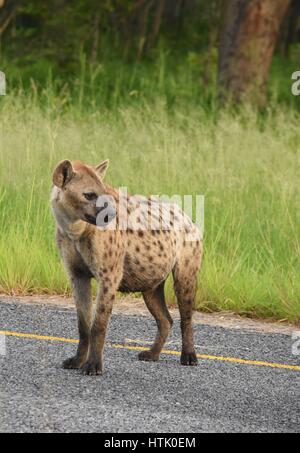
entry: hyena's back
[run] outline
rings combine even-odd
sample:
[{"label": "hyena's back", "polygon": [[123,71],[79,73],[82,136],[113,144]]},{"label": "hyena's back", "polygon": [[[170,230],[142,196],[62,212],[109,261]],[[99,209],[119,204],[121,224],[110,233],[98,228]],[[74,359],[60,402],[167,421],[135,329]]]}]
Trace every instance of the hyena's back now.
[{"label": "hyena's back", "polygon": [[202,251],[202,242],[200,232],[187,215],[180,209],[178,205],[165,203],[158,203],[142,198],[136,198],[128,207],[128,226],[125,237],[125,247],[126,253],[124,261],[124,268],[123,277],[120,287],[120,291],[145,291],[156,287],[165,280],[172,271],[177,280],[181,280],[180,285],[188,284],[189,276],[195,279],[200,266]]}]

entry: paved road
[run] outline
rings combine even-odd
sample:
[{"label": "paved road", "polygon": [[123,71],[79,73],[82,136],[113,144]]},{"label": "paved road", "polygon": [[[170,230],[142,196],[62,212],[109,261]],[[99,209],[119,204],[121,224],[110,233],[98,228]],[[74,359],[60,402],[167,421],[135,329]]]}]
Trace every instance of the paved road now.
[{"label": "paved road", "polygon": [[[199,324],[195,326],[198,352],[206,356],[196,368],[179,366],[179,356],[166,352],[159,363],[145,363],[137,361],[137,351],[133,350],[134,345],[145,345],[155,335],[155,324],[151,317],[140,316],[114,315],[111,324],[105,358],[105,374],[100,377],[86,377],[75,371],[67,371],[60,368],[61,362],[75,352],[76,344],[55,340],[50,341],[46,336],[76,339],[76,316],[74,310],[52,306],[39,306],[0,302],[0,330],[14,332],[10,337],[0,333],[0,432],[98,432],[127,433],[142,432],[165,433],[236,432],[300,432],[300,406],[299,402],[300,360],[291,353],[292,340],[290,336],[227,329]],[[170,343],[165,346],[170,351],[179,350],[179,327],[176,321]],[[291,369],[254,365],[252,361],[290,365]],[[244,359],[246,363],[221,361],[222,357]],[[18,337],[15,333],[29,333],[29,337]],[[45,338],[33,338],[32,334],[41,335]]]}]

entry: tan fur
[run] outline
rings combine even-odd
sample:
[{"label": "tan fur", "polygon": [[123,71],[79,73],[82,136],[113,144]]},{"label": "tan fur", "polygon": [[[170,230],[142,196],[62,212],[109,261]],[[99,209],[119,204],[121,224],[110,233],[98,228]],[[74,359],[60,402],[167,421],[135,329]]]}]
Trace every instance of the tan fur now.
[{"label": "tan fur", "polygon": [[[140,360],[157,360],[171,328],[172,320],[166,305],[164,295],[164,284],[169,274],[173,273],[175,290],[181,315],[182,341],[181,363],[185,365],[196,365],[197,361],[195,353],[192,326],[192,311],[196,291],[197,275],[200,267],[202,254],[202,243],[199,231],[188,217],[175,204],[171,209],[171,228],[166,230],[162,224],[162,206],[153,214],[153,204],[143,197],[128,198],[127,212],[135,227],[129,223],[124,231],[118,227],[114,230],[100,228],[87,222],[87,218],[95,218],[97,214],[96,200],[89,201],[85,199],[84,193],[93,193],[98,196],[106,194],[112,196],[115,201],[117,209],[116,226],[120,227],[119,220],[120,206],[118,192],[104,183],[103,179],[108,165],[108,160],[94,168],[79,162],[62,161],[55,170],[53,176],[54,185],[51,197],[52,208],[57,225],[57,243],[63,260],[71,281],[78,314],[78,322],[80,341],[76,356],[64,362],[64,368],[81,368],[85,374],[100,374],[103,369],[103,351],[108,323],[117,291],[130,292],[142,292],[146,305],[156,320],[158,328],[157,336],[151,349],[139,355]],[[95,309],[93,309],[91,291],[91,277],[98,281],[98,290]],[[150,230],[144,228],[151,213],[160,225]],[[172,227],[179,218],[184,221],[184,227],[181,231]],[[191,233],[194,240],[189,240]]]}]

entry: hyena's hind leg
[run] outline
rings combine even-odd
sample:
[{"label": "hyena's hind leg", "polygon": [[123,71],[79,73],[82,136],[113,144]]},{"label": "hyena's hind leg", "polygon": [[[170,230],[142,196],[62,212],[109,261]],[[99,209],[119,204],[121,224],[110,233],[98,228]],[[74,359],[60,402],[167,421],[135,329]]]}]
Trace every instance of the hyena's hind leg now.
[{"label": "hyena's hind leg", "polygon": [[150,350],[146,351],[142,351],[139,355],[139,360],[148,361],[157,361],[159,358],[162,349],[170,332],[171,326],[172,328],[173,321],[166,305],[164,291],[164,281],[156,289],[148,291],[143,293],[144,300],[150,312],[154,317],[156,321],[158,329],[156,337],[154,342]]},{"label": "hyena's hind leg", "polygon": [[186,245],[189,250],[184,253],[176,264],[173,271],[174,287],[178,303],[181,319],[182,344],[181,363],[183,365],[195,366],[198,362],[195,351],[192,318],[194,302],[197,288],[197,278],[201,263],[202,251],[202,244],[199,242],[195,243],[191,242]]}]

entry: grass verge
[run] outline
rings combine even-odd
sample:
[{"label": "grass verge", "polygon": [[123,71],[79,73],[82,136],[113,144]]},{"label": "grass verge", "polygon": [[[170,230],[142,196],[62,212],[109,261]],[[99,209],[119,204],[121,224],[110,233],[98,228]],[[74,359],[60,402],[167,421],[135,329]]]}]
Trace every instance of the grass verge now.
[{"label": "grass verge", "polygon": [[[34,98],[19,96],[0,99],[0,291],[7,293],[64,293],[69,291],[69,286],[54,243],[54,224],[49,207],[52,168],[63,158],[80,159],[94,165],[109,156],[111,164],[107,179],[116,186],[127,186],[130,193],[157,194],[205,194],[205,256],[199,283],[196,306],[200,310],[230,310],[243,315],[281,319],[296,321],[300,319],[300,193],[299,114],[283,107],[260,116],[247,109],[237,115],[225,111],[216,115],[210,115],[203,110],[187,103],[178,103],[176,109],[170,110],[163,99],[99,112],[94,110],[84,114],[70,108],[63,115],[57,107],[59,100],[55,99],[44,109]],[[171,285],[168,281],[167,290],[168,300],[174,300]]]}]

